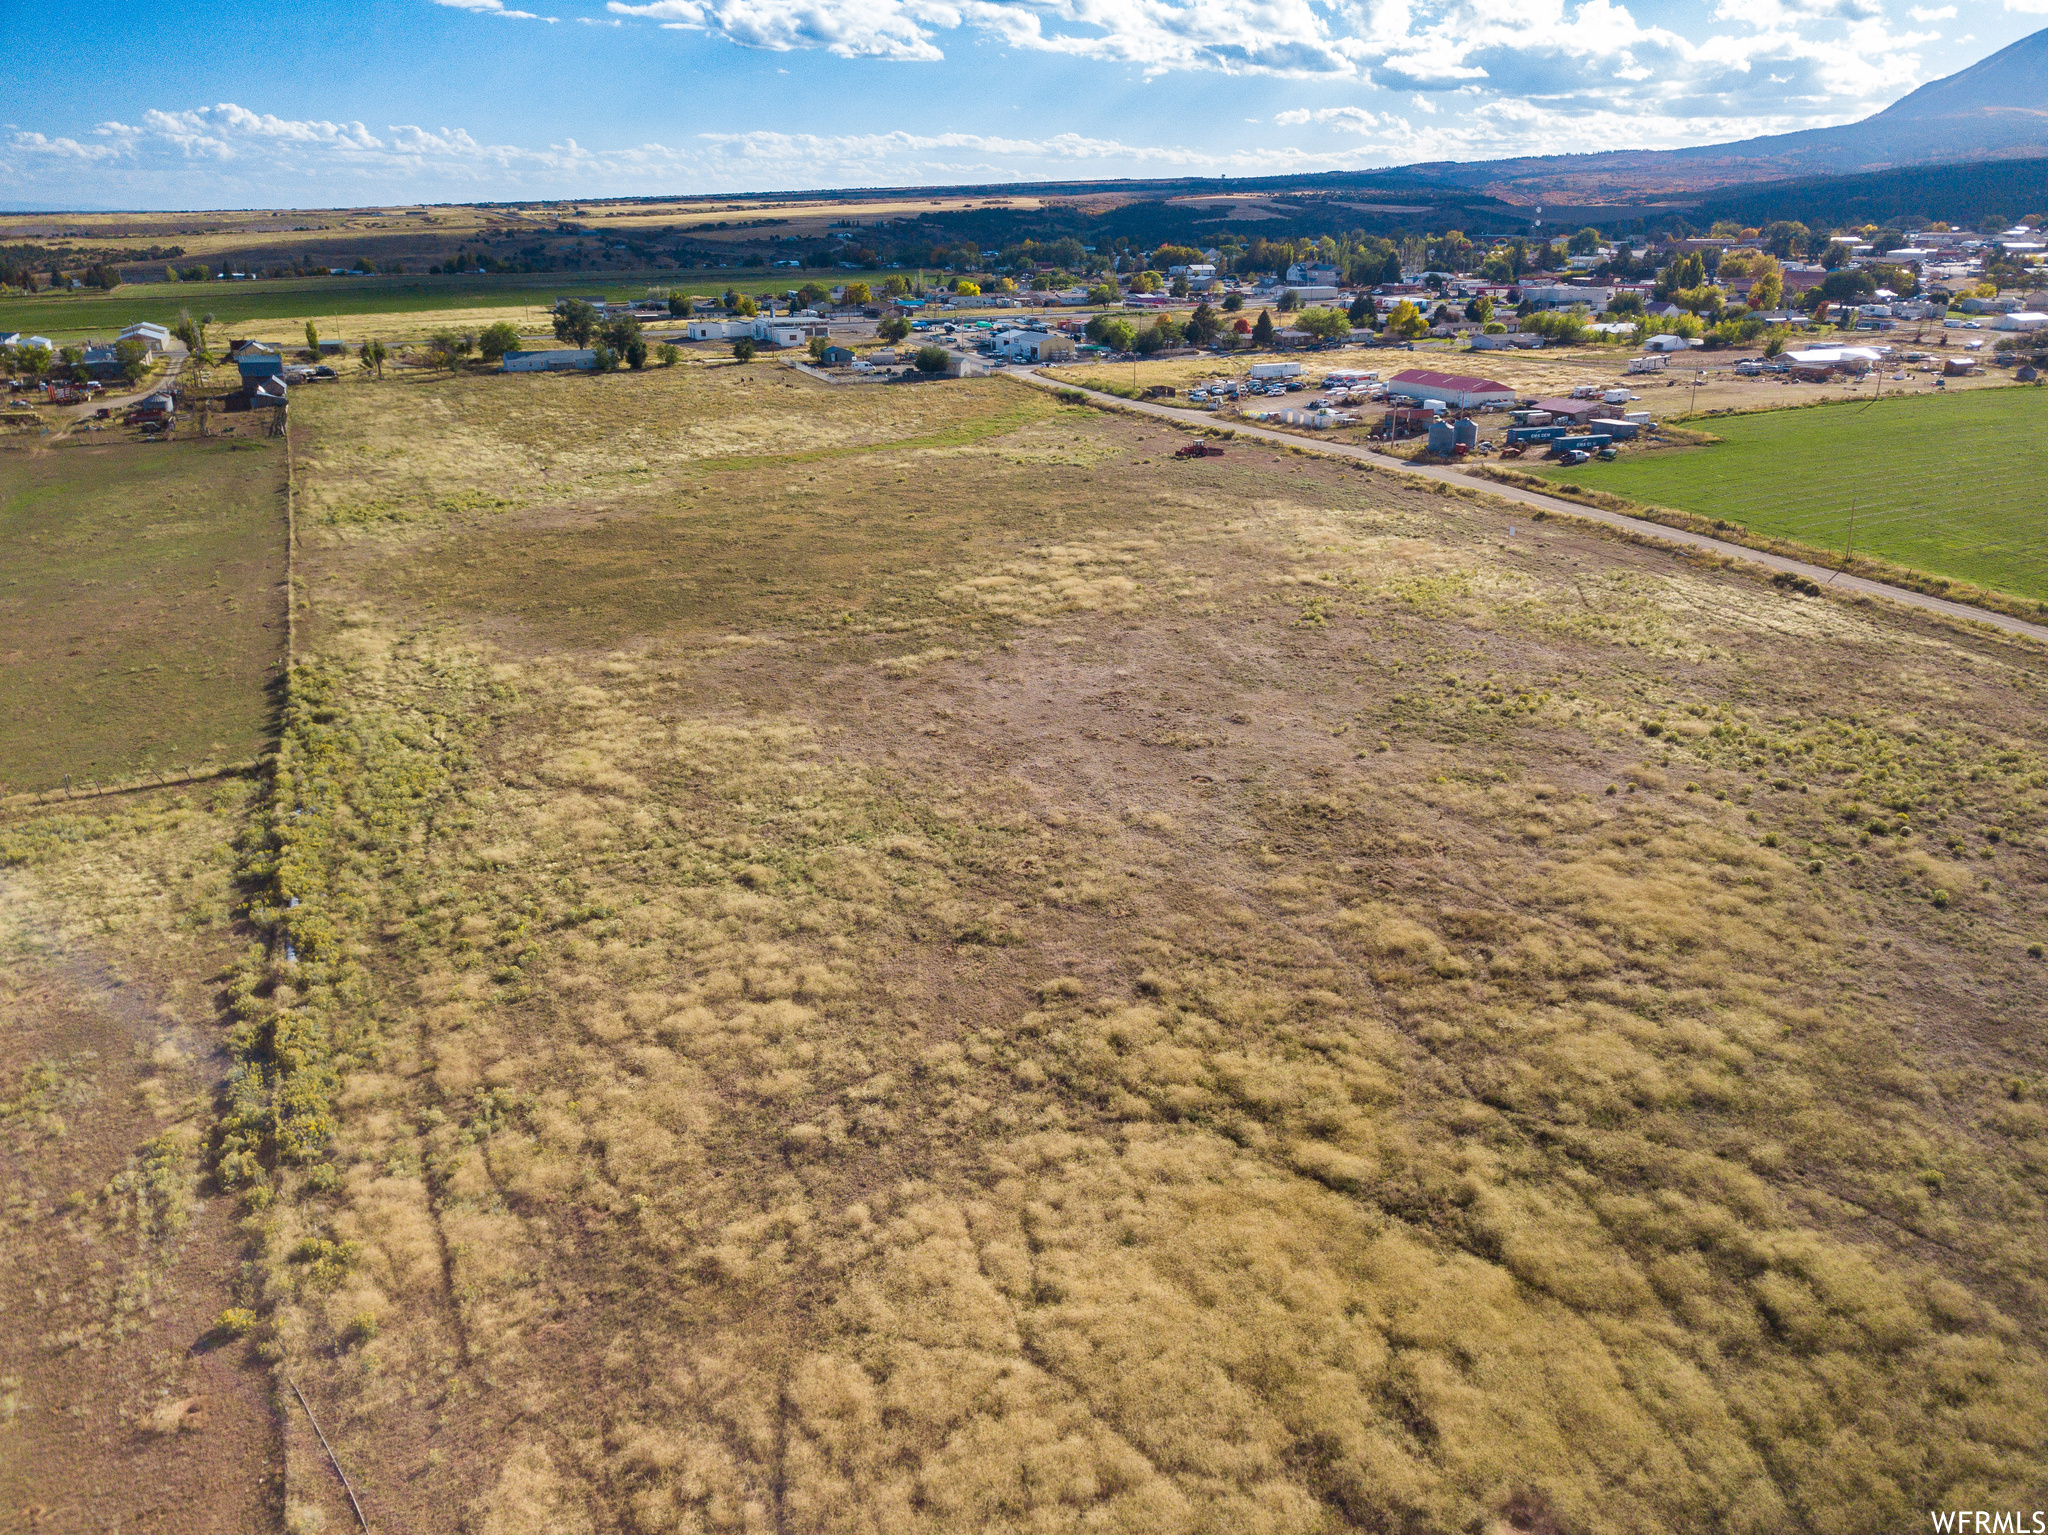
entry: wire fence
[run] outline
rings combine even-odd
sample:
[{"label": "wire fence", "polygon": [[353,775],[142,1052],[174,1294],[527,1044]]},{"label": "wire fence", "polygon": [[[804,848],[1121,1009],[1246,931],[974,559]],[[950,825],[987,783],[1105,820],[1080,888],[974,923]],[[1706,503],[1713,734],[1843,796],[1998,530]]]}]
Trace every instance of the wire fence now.
[{"label": "wire fence", "polygon": [[64,775],[62,783],[50,788],[0,796],[0,812],[41,807],[73,801],[80,801],[248,775],[258,772],[261,764],[259,759],[220,764],[203,763],[148,770],[128,778],[104,780],[86,775]]}]

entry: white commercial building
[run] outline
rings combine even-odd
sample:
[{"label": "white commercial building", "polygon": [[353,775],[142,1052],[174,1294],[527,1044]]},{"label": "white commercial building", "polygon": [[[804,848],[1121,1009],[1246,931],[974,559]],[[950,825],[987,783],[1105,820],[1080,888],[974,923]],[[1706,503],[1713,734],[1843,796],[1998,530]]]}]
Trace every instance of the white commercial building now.
[{"label": "white commercial building", "polygon": [[994,346],[997,353],[1011,360],[1041,363],[1070,358],[1074,355],[1074,344],[1071,337],[1063,333],[1024,329],[999,332],[994,338]]},{"label": "white commercial building", "polygon": [[2031,332],[2048,327],[2048,313],[2037,311],[2016,311],[2001,316],[1991,323],[1995,330]]}]

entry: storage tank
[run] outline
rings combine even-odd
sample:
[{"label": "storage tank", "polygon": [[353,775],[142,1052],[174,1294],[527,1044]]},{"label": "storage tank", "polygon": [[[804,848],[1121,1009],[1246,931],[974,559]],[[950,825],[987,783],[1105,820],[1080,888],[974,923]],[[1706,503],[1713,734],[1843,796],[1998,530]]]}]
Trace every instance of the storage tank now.
[{"label": "storage tank", "polygon": [[1427,446],[1430,453],[1448,456],[1454,452],[1455,442],[1455,429],[1450,422],[1439,419],[1431,422],[1429,426]]},{"label": "storage tank", "polygon": [[1457,446],[1461,446],[1469,450],[1477,446],[1479,435],[1477,423],[1468,417],[1458,420],[1454,427],[1454,441]]}]

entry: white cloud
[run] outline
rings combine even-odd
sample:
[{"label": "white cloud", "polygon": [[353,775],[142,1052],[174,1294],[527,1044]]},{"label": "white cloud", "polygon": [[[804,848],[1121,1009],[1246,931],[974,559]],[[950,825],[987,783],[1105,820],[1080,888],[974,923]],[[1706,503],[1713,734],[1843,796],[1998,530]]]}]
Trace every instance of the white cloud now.
[{"label": "white cloud", "polygon": [[[854,184],[948,184],[967,180],[1018,181],[1055,169],[1070,174],[1249,173],[1333,170],[1356,162],[1355,151],[1309,152],[1289,146],[1254,147],[1222,154],[1173,145],[1145,145],[1075,133],[1015,137],[974,133],[809,135],[771,131],[701,134],[677,145],[654,142],[596,151],[570,139],[540,147],[485,143],[462,128],[397,124],[375,132],[360,122],[284,119],[225,103],[207,108],[147,111],[134,123],[106,122],[81,141],[19,130],[0,141],[0,192],[44,199],[75,199],[81,166],[92,166],[98,196],[128,197],[127,206],[270,203],[297,207],[309,201],[469,200],[481,195],[550,197]],[[1339,108],[1325,120],[1371,122],[1371,114]]]},{"label": "white cloud", "polygon": [[741,45],[774,51],[821,47],[841,56],[930,61],[944,56],[930,38],[928,27],[953,28],[961,23],[957,10],[916,0],[657,0],[637,5],[611,0],[607,8],[614,16],[652,19],[669,28],[718,33]]},{"label": "white cloud", "polygon": [[1373,130],[1392,120],[1382,118],[1362,108],[1350,107],[1311,109],[1295,109],[1277,114],[1274,120],[1277,125],[1294,126],[1312,123],[1350,132],[1365,133]]},{"label": "white cloud", "polygon": [[434,0],[435,4],[450,8],[513,19],[531,19],[540,20],[553,24],[560,20],[556,17],[543,17],[532,12],[509,8],[500,0]]},{"label": "white cloud", "polygon": [[[1366,89],[1442,90],[1463,84],[1611,113],[1625,145],[1651,142],[1625,123],[1691,114],[1699,124],[1737,115],[1783,119],[1792,127],[1818,126],[1865,115],[1924,79],[1918,48],[1937,34],[1894,31],[1883,0],[1709,0],[1681,30],[1642,22],[1623,0],[607,0],[611,18],[642,21],[773,51],[820,49],[848,58],[937,62],[960,36],[989,39],[1020,52],[1058,55],[1138,70],[1146,76],[1199,71],[1288,77]],[[2008,5],[2048,9],[2048,0],[2003,0]]]},{"label": "white cloud", "polygon": [[1957,13],[1955,5],[1948,5],[1932,8],[1914,6],[1908,11],[1914,21],[1924,24],[1936,21],[1953,19]]}]

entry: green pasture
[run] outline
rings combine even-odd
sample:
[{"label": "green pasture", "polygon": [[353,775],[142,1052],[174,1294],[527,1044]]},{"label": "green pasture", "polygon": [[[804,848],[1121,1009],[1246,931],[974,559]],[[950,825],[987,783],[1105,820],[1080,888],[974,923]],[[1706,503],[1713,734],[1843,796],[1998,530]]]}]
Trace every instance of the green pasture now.
[{"label": "green pasture", "polygon": [[283,447],[265,438],[161,443],[69,444],[47,451],[0,453],[0,634],[0,793],[52,787],[68,772],[75,781],[124,778],[145,769],[245,760],[261,752],[272,729],[272,697],[285,647]]},{"label": "green pasture", "polygon": [[447,309],[516,308],[548,303],[558,294],[621,300],[643,296],[650,287],[714,294],[732,288],[745,293],[782,292],[815,280],[829,287],[844,281],[882,282],[889,273],[773,269],[653,270],[635,273],[329,277],[228,282],[128,284],[109,294],[76,292],[0,298],[0,332],[23,331],[59,340],[110,335],[139,320],[170,324],[181,308],[214,315],[221,325],[305,317],[430,312]]},{"label": "green pasture", "polygon": [[1729,522],[1757,533],[1837,552],[1844,549],[2038,601],[2048,601],[2048,498],[2042,489],[2047,465],[2048,392],[2016,386],[1772,411],[1714,420],[1710,428],[1724,440],[1706,447],[1627,453],[1614,463],[1536,469],[1544,477]]}]

